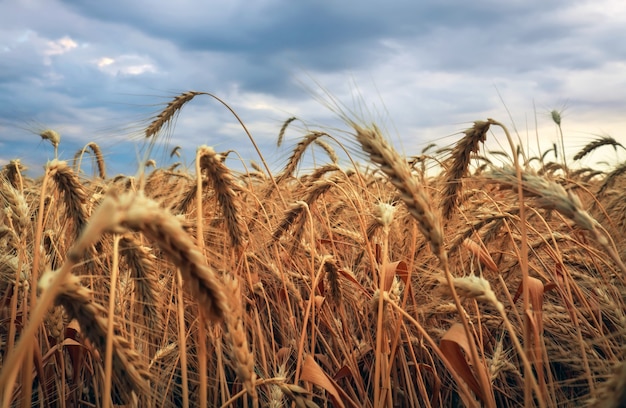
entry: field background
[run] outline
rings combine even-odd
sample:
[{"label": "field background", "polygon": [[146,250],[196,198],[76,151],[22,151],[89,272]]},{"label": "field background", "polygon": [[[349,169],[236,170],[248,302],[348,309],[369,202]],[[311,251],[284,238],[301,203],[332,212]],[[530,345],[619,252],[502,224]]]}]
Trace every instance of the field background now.
[{"label": "field background", "polygon": [[[600,170],[580,165],[581,160],[598,152],[625,149],[608,135],[592,139],[571,161],[564,160],[564,139],[534,156],[497,119],[476,120],[451,146],[432,146],[401,156],[379,128],[339,112],[348,129],[340,134],[326,129],[308,129],[301,134],[283,169],[273,173],[268,163],[243,161],[246,171],[229,169],[224,160],[238,152],[199,145],[192,169],[183,166],[155,167],[153,148],[184,105],[203,93],[187,92],[175,97],[145,129],[146,152],[138,175],[107,176],[105,155],[93,141],[71,157],[58,157],[62,139],[51,129],[40,134],[53,147],[56,159],[46,163],[43,176],[30,180],[18,159],[3,166],[0,188],[4,211],[0,215],[0,390],[3,406],[290,406],[398,406],[528,406],[623,406],[626,368],[622,368],[625,317],[624,164],[609,163]],[[278,146],[298,120],[290,117],[277,132]],[[507,148],[497,152],[483,148],[492,138]],[[173,145],[167,153],[173,159],[181,154]],[[552,118],[560,131],[561,119],[556,110]]]}]

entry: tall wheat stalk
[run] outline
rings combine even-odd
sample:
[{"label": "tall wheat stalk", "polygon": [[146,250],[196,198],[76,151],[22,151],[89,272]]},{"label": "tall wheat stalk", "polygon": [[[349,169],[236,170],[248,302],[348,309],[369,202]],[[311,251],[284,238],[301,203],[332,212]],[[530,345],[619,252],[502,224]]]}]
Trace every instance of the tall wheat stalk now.
[{"label": "tall wheat stalk", "polygon": [[[384,139],[377,128],[365,129],[353,123],[353,127],[356,132],[356,137],[363,149],[388,177],[390,181],[401,193],[400,198],[405,204],[410,213],[418,222],[418,226],[429,244],[433,252],[439,259],[453,297],[467,337],[469,341],[471,353],[471,361],[475,366],[484,365],[484,361],[480,358],[466,314],[456,293],[452,276],[449,269],[447,255],[443,243],[443,234],[440,219],[432,208],[422,186],[419,185],[413,177],[406,161],[402,159],[399,155]],[[491,385],[486,377],[482,374],[485,370],[477,370],[480,385],[486,399],[484,403],[489,407],[495,407]],[[375,397],[380,393],[375,390]],[[379,386],[378,381],[374,387]]]}]

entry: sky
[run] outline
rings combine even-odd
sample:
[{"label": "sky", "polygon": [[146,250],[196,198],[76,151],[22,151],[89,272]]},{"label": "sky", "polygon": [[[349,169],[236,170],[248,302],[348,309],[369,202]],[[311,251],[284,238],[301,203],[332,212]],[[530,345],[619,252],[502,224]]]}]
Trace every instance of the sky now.
[{"label": "sky", "polygon": [[[178,1],[144,0],[0,0],[0,166],[17,157],[35,173],[41,172],[46,161],[54,158],[53,148],[37,135],[48,127],[60,133],[59,158],[69,160],[87,143],[96,141],[104,153],[109,175],[135,173],[145,141],[142,130],[172,97],[189,90],[210,92],[225,101],[244,122],[271,168],[280,170],[298,140],[309,130],[327,130],[353,153],[358,148],[338,110],[363,123],[376,122],[399,151],[414,156],[431,142],[443,147],[452,145],[474,121],[495,118],[512,129],[531,155],[560,140],[549,113],[555,109],[561,113],[566,153],[571,156],[596,137],[610,135],[626,146],[626,4],[621,0],[472,0],[395,0],[386,1],[284,0]],[[156,140],[167,144],[150,156],[162,167],[178,161],[191,168],[197,146],[210,145],[218,151],[235,150],[227,162],[234,168],[260,159],[248,137],[229,110],[211,98],[199,95],[182,109],[174,124]],[[585,165],[624,159],[607,147],[585,159]],[[501,133],[490,135],[487,149],[508,150]],[[291,116],[299,118],[288,127],[283,145],[277,148],[277,136],[283,122]],[[181,157],[168,157],[173,146],[180,146]],[[316,159],[323,160],[323,153],[314,152]]]}]

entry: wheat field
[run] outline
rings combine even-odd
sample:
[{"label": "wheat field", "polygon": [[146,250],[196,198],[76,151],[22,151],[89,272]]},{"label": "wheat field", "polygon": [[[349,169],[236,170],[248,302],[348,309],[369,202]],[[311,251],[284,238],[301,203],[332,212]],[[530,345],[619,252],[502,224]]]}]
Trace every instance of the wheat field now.
[{"label": "wheat field", "polygon": [[[575,165],[597,149],[625,149],[609,136],[590,141],[568,164],[552,150],[529,158],[502,123],[492,119],[476,120],[452,145],[435,151],[431,145],[415,156],[402,156],[376,126],[344,117],[350,138],[344,144],[328,130],[303,133],[282,170],[272,174],[266,161],[249,163],[246,171],[234,171],[224,163],[231,151],[220,153],[210,146],[197,147],[193,168],[144,166],[137,176],[107,176],[105,155],[94,141],[70,158],[58,157],[60,134],[50,129],[39,135],[53,145],[55,158],[47,163],[42,177],[28,178],[20,161],[14,159],[0,171],[0,263],[0,407],[135,407],[558,407],[626,407],[626,365],[622,365],[626,331],[625,282],[626,164],[605,172]],[[186,92],[175,97],[145,128],[146,143],[154,143],[185,105],[206,92]],[[499,138],[510,145],[510,152],[486,153],[483,145],[488,138]],[[319,149],[315,166],[305,171],[299,166],[310,149]],[[296,118],[288,118],[277,132],[279,146]],[[88,177],[80,167],[91,156],[98,172]],[[346,152],[352,161],[341,163],[336,152]]]}]

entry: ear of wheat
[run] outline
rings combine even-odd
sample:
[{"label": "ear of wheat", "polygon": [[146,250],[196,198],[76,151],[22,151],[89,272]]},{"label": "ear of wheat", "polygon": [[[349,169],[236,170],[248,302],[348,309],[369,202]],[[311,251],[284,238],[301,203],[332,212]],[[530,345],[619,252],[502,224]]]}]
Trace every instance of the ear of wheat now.
[{"label": "ear of wheat", "polygon": [[[104,355],[106,349],[107,329],[107,310],[101,305],[93,300],[92,292],[81,285],[78,277],[69,274],[58,288],[58,293],[56,299],[57,304],[63,306],[69,317],[77,320],[83,333],[100,351]],[[113,395],[115,403],[130,403],[133,391],[136,395],[146,395],[149,391],[148,381],[150,377],[142,358],[133,349],[124,337],[115,334],[113,341]],[[39,284],[42,289],[47,288],[56,273],[51,271],[43,275]]]},{"label": "ear of wheat", "polygon": [[401,159],[399,155],[384,139],[377,128],[367,129],[354,124],[353,126],[356,132],[356,137],[365,152],[369,154],[372,161],[378,164],[383,172],[387,175],[390,181],[401,193],[400,198],[405,204],[410,213],[418,222],[419,228],[429,243],[434,253],[439,257],[445,257],[443,245],[443,234],[441,224],[438,217],[430,204],[430,200],[427,196],[423,188],[412,175],[409,167],[405,160]]},{"label": "ear of wheat", "polygon": [[[233,246],[240,247],[243,242],[245,227],[240,216],[240,199],[237,195],[236,191],[241,189],[236,184],[234,178],[229,170],[222,161],[222,155],[217,154],[213,148],[208,146],[202,146],[198,149],[197,158],[199,161],[201,172],[205,172],[213,183],[213,187],[225,218],[228,232]],[[202,177],[199,173],[198,177]]]},{"label": "ear of wheat", "polygon": [[600,138],[589,143],[572,158],[575,160],[579,160],[583,158],[598,148],[607,145],[612,146],[616,151],[618,146],[624,149],[624,146],[620,143],[616,141],[613,137],[609,136],[605,136]]},{"label": "ear of wheat", "polygon": [[190,292],[199,302],[203,306],[207,316],[215,320],[221,320],[228,307],[222,284],[213,269],[207,265],[205,258],[198,249],[191,238],[185,231],[179,219],[161,207],[154,201],[141,194],[130,192],[117,196],[109,195],[104,199],[68,256],[72,259],[79,260],[83,251],[98,240],[104,232],[121,232],[125,228],[142,233],[159,244],[160,248],[167,254],[175,265],[179,267],[183,280]]},{"label": "ear of wheat", "polygon": [[466,135],[456,144],[452,152],[451,159],[451,164],[445,172],[445,185],[443,195],[443,201],[442,205],[444,218],[449,218],[456,207],[458,202],[459,193],[461,186],[461,179],[466,175],[472,154],[477,152],[479,148],[479,144],[485,142],[487,133],[490,127],[491,123],[487,121],[476,121],[473,127],[463,132]]},{"label": "ear of wheat", "polygon": [[296,117],[289,117],[283,124],[280,129],[277,141],[277,146],[280,147],[283,141],[285,132],[287,128],[293,121],[297,119]]},{"label": "ear of wheat", "polygon": [[157,115],[146,129],[145,132],[145,137],[150,138],[157,134],[163,127],[165,125],[173,119],[183,106],[185,104],[190,101],[196,96],[202,94],[202,92],[190,91],[177,95],[173,100],[169,102],[165,109],[164,109]]}]

